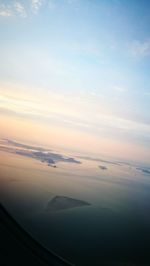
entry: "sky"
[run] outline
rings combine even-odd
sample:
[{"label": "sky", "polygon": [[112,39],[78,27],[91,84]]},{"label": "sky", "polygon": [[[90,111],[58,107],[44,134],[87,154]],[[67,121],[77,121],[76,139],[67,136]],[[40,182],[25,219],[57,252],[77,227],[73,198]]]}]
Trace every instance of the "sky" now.
[{"label": "sky", "polygon": [[40,144],[69,149],[80,153],[101,154],[118,158],[148,162],[150,157],[150,84],[149,80],[150,58],[150,2],[145,0],[141,1],[97,0],[38,0],[14,1],[0,0],[0,100],[1,138],[12,138],[17,140],[40,143]]}]

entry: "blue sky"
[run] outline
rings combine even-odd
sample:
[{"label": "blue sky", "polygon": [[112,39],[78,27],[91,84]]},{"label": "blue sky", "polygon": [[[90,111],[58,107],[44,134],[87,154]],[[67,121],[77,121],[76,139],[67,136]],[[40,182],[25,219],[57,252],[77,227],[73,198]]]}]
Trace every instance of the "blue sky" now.
[{"label": "blue sky", "polygon": [[88,131],[92,134],[102,137],[118,139],[123,142],[134,143],[138,146],[148,150],[150,146],[150,84],[149,80],[150,58],[150,18],[149,14],[150,6],[150,1],[96,1],[68,0],[48,0],[6,1],[0,0],[0,30],[1,34],[0,49],[1,64],[0,69],[0,79],[2,96],[1,103],[3,110],[17,108],[19,115],[23,114],[18,102],[8,106],[11,95],[18,95],[24,90],[23,98],[27,96],[34,102],[34,95],[43,100],[39,106],[44,109],[46,98],[54,99],[56,106],[61,104],[62,108],[54,108],[48,118],[43,115],[43,121],[52,121],[52,112],[54,116],[53,120],[70,127],[82,131]]}]

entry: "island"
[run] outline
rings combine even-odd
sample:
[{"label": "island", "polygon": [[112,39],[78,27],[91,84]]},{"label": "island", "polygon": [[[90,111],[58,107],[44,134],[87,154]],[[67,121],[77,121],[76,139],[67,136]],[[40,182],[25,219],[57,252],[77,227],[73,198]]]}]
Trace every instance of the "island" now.
[{"label": "island", "polygon": [[91,204],[85,201],[72,198],[64,196],[56,196],[54,197],[53,197],[47,205],[46,210],[47,211],[57,211],[61,210],[74,208],[78,207],[87,206],[91,205]]},{"label": "island", "polygon": [[101,165],[98,167],[102,170],[107,170],[107,167],[102,165]]}]

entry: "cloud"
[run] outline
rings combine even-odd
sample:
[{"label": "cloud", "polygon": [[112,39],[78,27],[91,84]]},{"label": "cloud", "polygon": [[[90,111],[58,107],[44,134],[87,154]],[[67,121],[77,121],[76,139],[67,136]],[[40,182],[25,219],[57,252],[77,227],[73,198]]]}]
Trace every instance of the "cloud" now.
[{"label": "cloud", "polygon": [[[104,160],[99,158],[95,158],[87,156],[79,156],[80,159],[83,159],[93,161],[105,163],[119,166],[122,164],[124,163],[122,162],[118,162],[114,161]],[[100,165],[99,167],[101,167]]]},{"label": "cloud", "polygon": [[17,14],[18,12],[18,15],[22,17],[26,17],[27,15],[26,11],[23,5],[19,2],[15,2],[14,4],[14,8],[16,12]]},{"label": "cloud", "polygon": [[33,14],[37,14],[42,5],[44,4],[45,0],[31,0],[29,1],[29,5],[25,5],[20,1],[11,1],[10,4],[6,4],[6,1],[3,0],[2,3],[1,5],[0,3],[0,16],[3,17],[13,17],[18,16],[24,18],[26,18],[28,16],[30,9]]},{"label": "cloud", "polygon": [[25,18],[27,15],[27,13],[24,6],[18,1],[12,1],[11,4],[4,4],[4,3],[0,5],[0,16],[6,17],[19,16]]},{"label": "cloud", "polygon": [[[35,150],[35,149],[39,151],[45,151],[45,149],[41,147],[35,146],[37,147],[29,145],[16,142],[12,140],[8,139],[2,139],[5,141],[10,145],[17,147],[19,147],[30,150]],[[47,151],[50,151],[48,148]]]},{"label": "cloud", "polygon": [[130,48],[129,48],[132,55],[132,56],[137,57],[141,57],[139,58],[143,57],[148,56],[150,55],[150,39],[144,41],[142,41],[144,42],[136,40],[135,40],[130,44]]},{"label": "cloud", "polygon": [[44,1],[42,0],[31,0],[31,6],[33,13],[37,14],[42,5],[43,5]]},{"label": "cloud", "polygon": [[5,17],[9,17],[13,16],[13,13],[11,9],[10,5],[2,4],[0,6],[0,16]]},{"label": "cloud", "polygon": [[[15,1],[13,0],[8,3],[6,3],[6,0],[1,0],[0,7],[0,16],[3,17],[9,17],[18,16],[24,18],[29,16],[30,12],[35,15],[38,14],[43,4],[47,4],[46,5],[50,10],[53,9],[60,4],[59,1],[51,0],[33,0],[23,1],[25,2],[23,5],[21,0]],[[64,0],[62,1],[64,4],[71,5],[72,5],[78,2],[77,0]],[[28,3],[26,4],[26,1]]]}]

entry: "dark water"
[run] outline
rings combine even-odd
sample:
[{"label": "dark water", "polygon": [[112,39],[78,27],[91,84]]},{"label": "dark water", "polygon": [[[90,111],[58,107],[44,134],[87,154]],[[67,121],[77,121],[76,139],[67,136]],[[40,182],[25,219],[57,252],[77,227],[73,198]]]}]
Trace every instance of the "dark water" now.
[{"label": "dark water", "polygon": [[[17,221],[33,236],[45,246],[76,265],[150,265],[150,177],[148,173],[144,173],[136,166],[132,165],[112,165],[105,163],[105,171],[99,168],[98,162],[86,160],[83,160],[81,165],[66,164],[60,163],[56,169],[51,168],[35,161],[33,159],[21,157],[17,155],[1,152],[2,158],[0,167],[1,171],[0,178],[1,190],[0,199],[2,203]],[[47,211],[47,207],[52,198],[57,196],[61,196],[78,200],[81,202],[87,202],[91,205],[84,206],[80,206],[57,211]]]}]

